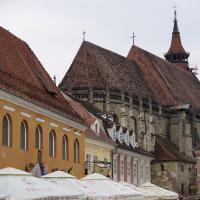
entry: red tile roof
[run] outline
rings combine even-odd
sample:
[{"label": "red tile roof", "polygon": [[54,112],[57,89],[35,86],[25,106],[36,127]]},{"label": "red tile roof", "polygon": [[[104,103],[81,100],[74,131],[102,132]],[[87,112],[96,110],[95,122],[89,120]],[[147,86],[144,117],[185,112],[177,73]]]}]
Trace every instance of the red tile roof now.
[{"label": "red tile roof", "polygon": [[61,93],[54,83],[33,52],[30,48],[25,42],[18,38],[8,31],[1,27],[0,28],[0,78],[1,76],[0,85],[0,89],[15,95],[19,97],[44,107],[48,109],[73,119],[80,121],[82,121],[80,117],[76,113],[67,102],[66,102]]},{"label": "red tile roof", "polygon": [[179,33],[173,33],[172,36],[170,48],[169,47],[168,53],[186,53],[185,49],[183,48],[181,40],[180,35]]},{"label": "red tile roof", "polygon": [[196,108],[200,108],[200,83],[196,76],[189,71],[186,70],[179,67],[174,64],[164,60],[157,56],[136,46],[132,46],[132,47],[128,55],[128,58],[135,61],[139,66],[143,77],[148,84],[152,94],[153,94],[156,101],[163,105],[169,105],[190,104]]},{"label": "red tile roof", "polygon": [[150,95],[148,87],[144,79],[143,78],[138,65],[135,62],[131,61],[124,57],[113,52],[93,44],[85,41],[82,44],[72,64],[67,72],[64,77],[60,85],[61,90],[65,92],[69,92],[70,90],[83,89],[87,89],[92,87],[94,89],[105,89],[107,85],[110,90],[127,92],[133,95],[138,96],[148,97]]},{"label": "red tile roof", "polygon": [[97,118],[88,112],[87,110],[82,104],[75,100],[69,97],[68,95],[64,94],[63,94],[66,100],[77,113],[87,124],[88,125],[90,126],[93,122],[94,123]]},{"label": "red tile roof", "polygon": [[190,163],[195,163],[196,161],[194,157],[190,157],[185,155],[179,151],[177,147],[169,140],[167,138],[163,138],[162,136],[157,135],[156,138],[155,146],[155,150],[154,154],[155,156],[155,160],[153,162],[177,161],[185,162]]}]

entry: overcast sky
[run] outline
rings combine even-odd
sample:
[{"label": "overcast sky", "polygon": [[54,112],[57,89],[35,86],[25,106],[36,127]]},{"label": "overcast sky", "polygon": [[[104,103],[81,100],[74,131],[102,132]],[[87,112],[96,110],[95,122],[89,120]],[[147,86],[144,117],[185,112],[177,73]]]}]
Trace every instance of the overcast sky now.
[{"label": "overcast sky", "polygon": [[0,25],[5,28],[28,43],[51,76],[56,75],[58,82],[61,81],[68,68],[72,62],[82,42],[82,32],[86,29],[86,40],[96,44],[120,54],[126,56],[132,44],[131,36],[134,31],[136,35],[135,44],[163,58],[163,53],[167,51],[169,47],[171,38],[171,34],[173,26],[173,7],[175,3],[177,7],[178,23],[184,49],[190,52],[189,64],[200,66],[200,57],[199,53],[200,47],[200,0],[105,0],[13,0],[0,0]]}]

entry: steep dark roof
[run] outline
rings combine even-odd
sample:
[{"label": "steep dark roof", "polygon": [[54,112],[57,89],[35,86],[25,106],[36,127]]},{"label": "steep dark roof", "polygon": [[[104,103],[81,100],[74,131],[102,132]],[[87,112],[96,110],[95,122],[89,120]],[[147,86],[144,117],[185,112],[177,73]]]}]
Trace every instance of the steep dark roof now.
[{"label": "steep dark roof", "polygon": [[185,162],[190,163],[196,163],[195,158],[187,156],[180,152],[176,146],[169,140],[166,138],[162,138],[164,137],[158,135],[156,136],[155,149],[155,160],[153,162],[177,161]]},{"label": "steep dark roof", "polygon": [[65,100],[60,91],[56,86],[33,52],[30,48],[25,42],[18,38],[8,31],[0,27],[0,89],[15,95],[19,97],[34,103],[53,111],[76,120],[81,121],[79,117]]},{"label": "steep dark roof", "polygon": [[134,95],[139,96],[147,97],[151,95],[147,85],[143,79],[142,74],[140,70],[138,65],[133,61],[129,60],[122,56],[98,46],[91,43],[85,41],[82,44],[72,64],[67,72],[64,77],[59,87],[65,92],[72,90],[81,89],[87,89],[91,88],[96,89],[105,89],[107,85],[111,90],[124,91]]},{"label": "steep dark roof", "polygon": [[149,86],[157,102],[161,103],[163,105],[169,105],[190,104],[196,108],[200,108],[200,83],[198,79],[191,72],[186,70],[179,67],[174,64],[164,60],[157,56],[136,46],[132,46],[132,47],[128,55],[128,59],[136,61],[135,62],[139,65],[142,72],[142,75]]}]

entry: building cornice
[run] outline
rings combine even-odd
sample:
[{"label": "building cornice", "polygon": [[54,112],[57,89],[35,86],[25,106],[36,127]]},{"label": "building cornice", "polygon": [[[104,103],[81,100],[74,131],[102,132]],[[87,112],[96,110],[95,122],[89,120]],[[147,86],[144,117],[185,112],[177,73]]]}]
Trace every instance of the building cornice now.
[{"label": "building cornice", "polygon": [[0,89],[0,98],[10,102],[16,105],[23,107],[27,109],[45,116],[50,118],[56,121],[58,121],[62,123],[68,124],[70,126],[82,130],[80,131],[84,131],[89,127],[87,127],[82,124],[72,120],[59,114],[46,109],[44,107],[40,106],[37,105],[33,103],[18,97],[14,95],[4,91]]},{"label": "building cornice", "polygon": [[117,148],[117,153],[126,155],[132,157],[134,157],[140,160],[142,159],[151,161],[151,160],[155,159],[153,157],[149,156],[139,153],[133,151],[125,150],[121,148]]}]

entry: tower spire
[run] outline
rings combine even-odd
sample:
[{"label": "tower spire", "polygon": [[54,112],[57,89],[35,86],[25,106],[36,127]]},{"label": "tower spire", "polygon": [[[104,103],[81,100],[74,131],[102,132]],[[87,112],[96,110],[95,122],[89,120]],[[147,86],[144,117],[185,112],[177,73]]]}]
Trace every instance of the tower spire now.
[{"label": "tower spire", "polygon": [[178,27],[177,15],[176,8],[175,6],[174,8],[174,18],[173,22],[174,22],[173,26],[173,30],[172,35],[170,48],[169,48],[168,52],[164,55],[167,61],[174,63],[180,67],[181,67],[187,70],[188,68],[189,70],[188,61],[189,53],[185,51],[185,50],[182,45],[180,34]]},{"label": "tower spire", "polygon": [[[174,22],[173,33],[179,33],[177,20],[177,16],[176,9],[174,11]],[[175,8],[176,8],[176,7],[175,6]]]}]

